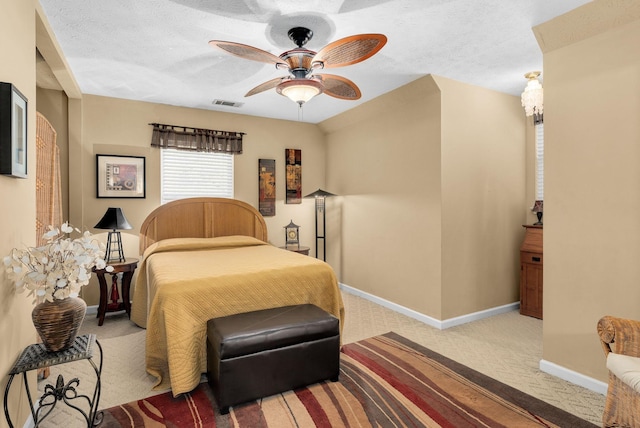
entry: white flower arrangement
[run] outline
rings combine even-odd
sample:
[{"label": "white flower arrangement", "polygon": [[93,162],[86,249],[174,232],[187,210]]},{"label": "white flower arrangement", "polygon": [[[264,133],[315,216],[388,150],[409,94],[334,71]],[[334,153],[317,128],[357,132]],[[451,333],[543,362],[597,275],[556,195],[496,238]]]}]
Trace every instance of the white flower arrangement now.
[{"label": "white flower arrangement", "polygon": [[16,290],[20,293],[29,290],[29,295],[34,295],[36,302],[59,300],[77,296],[81,287],[88,284],[93,268],[113,271],[113,267],[107,266],[104,257],[104,245],[93,238],[90,232],[85,231],[80,238],[72,239],[66,235],[74,231],[83,233],[66,222],[59,227],[49,226],[49,231],[42,236],[48,241],[42,246],[23,249],[13,249],[8,256],[4,257],[4,266],[9,278],[15,283]]}]

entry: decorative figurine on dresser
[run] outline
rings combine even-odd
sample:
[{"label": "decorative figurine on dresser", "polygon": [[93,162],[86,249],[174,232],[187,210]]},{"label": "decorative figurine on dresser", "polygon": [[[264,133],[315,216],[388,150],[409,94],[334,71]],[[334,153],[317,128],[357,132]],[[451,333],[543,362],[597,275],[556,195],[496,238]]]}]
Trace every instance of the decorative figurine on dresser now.
[{"label": "decorative figurine on dresser", "polygon": [[530,316],[541,319],[543,318],[543,225],[542,223],[531,225],[522,225],[526,228],[525,237],[520,249],[520,259],[521,263],[520,270],[520,314]]}]

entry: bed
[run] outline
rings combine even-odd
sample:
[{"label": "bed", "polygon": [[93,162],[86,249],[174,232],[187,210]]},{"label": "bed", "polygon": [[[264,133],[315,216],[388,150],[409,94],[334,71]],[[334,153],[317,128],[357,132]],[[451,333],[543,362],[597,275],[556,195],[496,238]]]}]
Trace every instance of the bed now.
[{"label": "bed", "polygon": [[270,245],[267,241],[267,227],[260,213],[251,205],[237,200],[221,198],[191,198],[168,203],[154,210],[143,222],[140,232],[140,254],[143,254],[133,295],[131,320],[146,330],[146,371],[157,378],[155,390],[171,389],[174,396],[193,390],[200,382],[202,373],[206,373],[206,321],[211,318],[262,309],[296,304],[311,303],[338,317],[342,327],[344,319],[344,309],[336,277],[331,267],[320,260]]}]

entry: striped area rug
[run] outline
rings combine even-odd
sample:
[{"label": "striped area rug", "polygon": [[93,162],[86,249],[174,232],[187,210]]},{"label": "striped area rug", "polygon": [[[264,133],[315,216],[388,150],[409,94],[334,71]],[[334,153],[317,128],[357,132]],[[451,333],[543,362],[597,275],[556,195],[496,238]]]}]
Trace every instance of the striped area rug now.
[{"label": "striped area rug", "polygon": [[101,427],[113,428],[128,427],[277,427],[500,427],[596,427],[590,423],[466,367],[394,333],[387,334],[342,346],[340,382],[325,382],[234,407],[227,415],[220,415],[208,384],[204,383],[188,394],[174,398],[169,392],[104,410]]}]

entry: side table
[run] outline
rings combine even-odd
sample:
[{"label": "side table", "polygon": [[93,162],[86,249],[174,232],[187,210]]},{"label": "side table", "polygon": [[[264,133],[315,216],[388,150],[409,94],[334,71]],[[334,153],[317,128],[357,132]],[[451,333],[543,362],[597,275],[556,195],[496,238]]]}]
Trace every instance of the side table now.
[{"label": "side table", "polygon": [[295,245],[288,245],[280,247],[279,248],[295,252],[306,255],[308,256],[309,254],[310,248],[305,246]]},{"label": "side table", "polygon": [[[10,417],[8,407],[8,397],[13,378],[18,374],[23,373],[23,381],[34,424],[36,428],[52,411],[60,400],[83,415],[88,428],[98,425],[102,420],[102,412],[98,412],[98,408],[101,390],[101,375],[103,359],[102,349],[94,334],[87,334],[77,337],[73,345],[68,349],[56,352],[48,352],[42,343],[31,345],[25,348],[9,372],[9,378],[4,395],[4,411],[9,427],[14,428]],[[34,409],[32,398],[27,383],[27,372],[35,369],[67,363],[84,359],[88,360],[96,374],[96,383],[92,398],[86,395],[79,395],[76,389],[80,382],[78,378],[74,378],[65,384],[62,374],[58,376],[55,386],[51,384],[45,385],[43,394],[38,401],[38,409]],[[97,367],[93,359],[93,353],[97,344],[101,358]],[[89,409],[88,414],[80,408],[84,404],[88,404]]]},{"label": "side table", "polygon": [[525,237],[520,249],[520,259],[521,263],[520,280],[520,314],[537,318],[543,319],[543,225],[522,225],[526,228]]},{"label": "side table", "polygon": [[[98,279],[100,287],[100,301],[97,316],[99,319],[98,325],[102,327],[106,312],[111,312],[125,310],[129,316],[131,311],[130,290],[131,281],[138,263],[138,259],[131,258],[121,262],[110,263],[107,265],[113,267],[113,271],[107,273],[106,269],[94,269]],[[108,297],[107,282],[105,278],[105,274],[111,274],[111,294],[110,292],[111,303],[108,303]],[[122,294],[122,302],[119,302],[118,284],[117,283],[118,278],[117,273],[123,273],[121,286]]]}]

